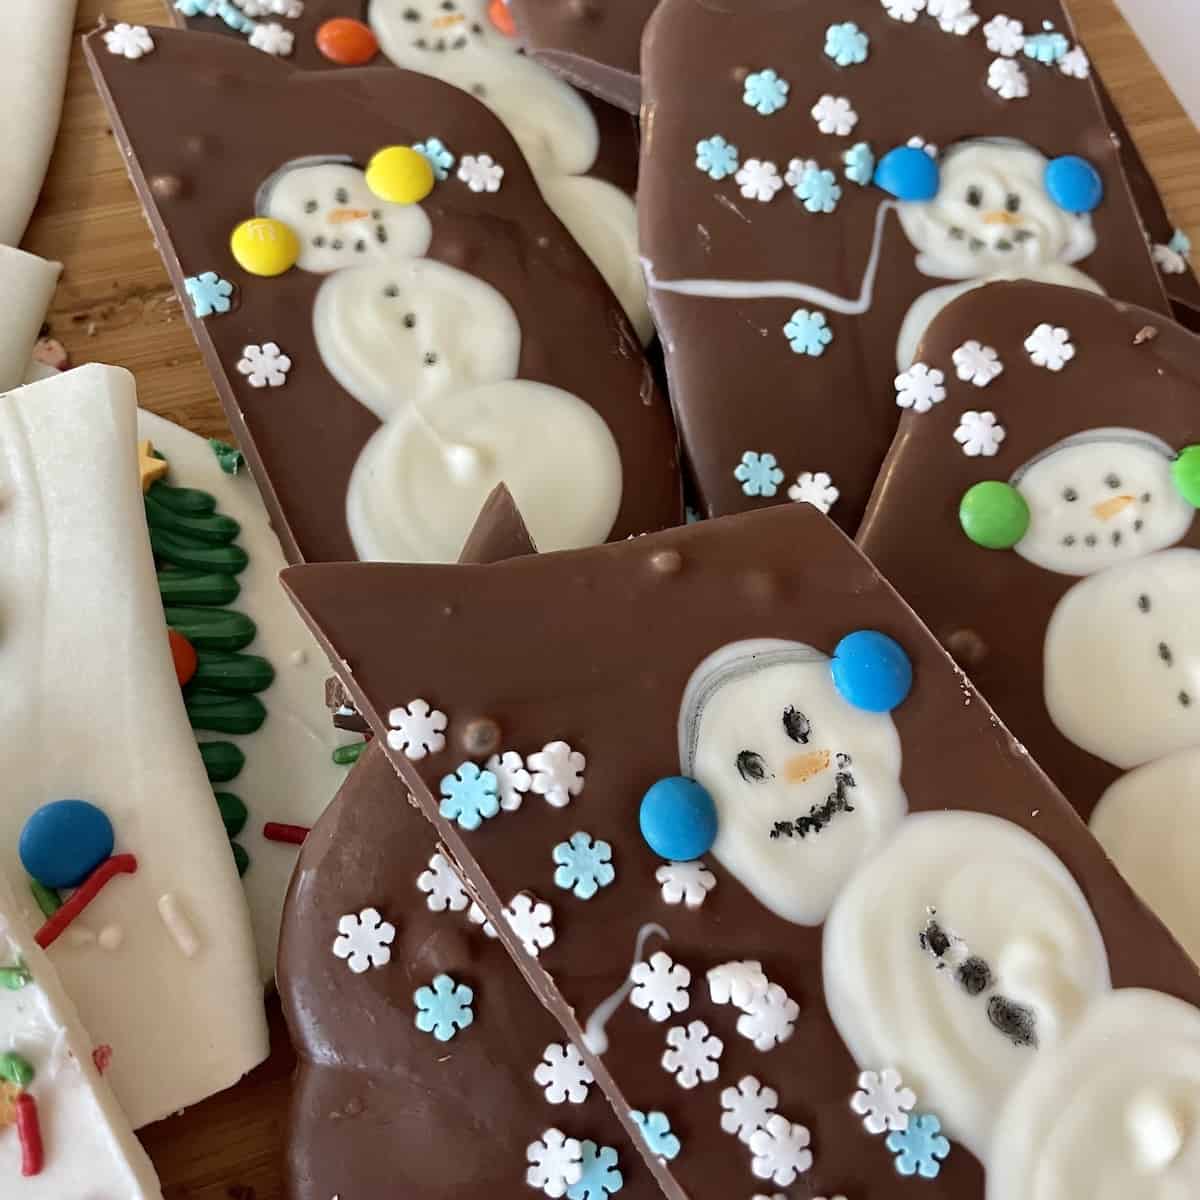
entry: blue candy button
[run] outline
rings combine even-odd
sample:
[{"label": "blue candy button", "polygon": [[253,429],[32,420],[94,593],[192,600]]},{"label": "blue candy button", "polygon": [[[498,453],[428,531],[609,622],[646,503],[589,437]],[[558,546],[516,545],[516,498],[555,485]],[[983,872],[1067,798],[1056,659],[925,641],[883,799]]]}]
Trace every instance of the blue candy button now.
[{"label": "blue candy button", "polygon": [[877,631],[861,630],[845,636],[836,646],[831,667],[834,684],[839,692],[850,704],[867,711],[880,713],[889,712],[905,700],[911,689],[913,675],[911,661],[901,646],[893,639]]},{"label": "blue candy button", "polygon": [[901,201],[912,202],[925,202],[934,199],[940,190],[940,172],[937,162],[924,150],[918,147],[902,146],[893,149],[883,156],[876,167],[873,179],[875,185]]},{"label": "blue candy button", "polygon": [[111,855],[114,847],[114,833],[111,821],[99,807],[81,800],[69,799],[50,803],[39,808],[29,817],[20,835],[18,850],[22,865],[32,878],[46,887],[54,889],[78,887],[94,870]]},{"label": "blue candy button", "polygon": [[1082,157],[1070,155],[1051,160],[1045,169],[1044,182],[1047,193],[1058,206],[1069,213],[1077,214],[1090,213],[1100,206],[1104,192],[1103,181],[1094,165]]},{"label": "blue candy button", "polygon": [[646,791],[640,807],[639,822],[642,836],[655,854],[667,860],[680,862],[694,860],[708,852],[717,835],[717,813],[712,797],[702,785],[687,777],[675,776],[659,780]]}]

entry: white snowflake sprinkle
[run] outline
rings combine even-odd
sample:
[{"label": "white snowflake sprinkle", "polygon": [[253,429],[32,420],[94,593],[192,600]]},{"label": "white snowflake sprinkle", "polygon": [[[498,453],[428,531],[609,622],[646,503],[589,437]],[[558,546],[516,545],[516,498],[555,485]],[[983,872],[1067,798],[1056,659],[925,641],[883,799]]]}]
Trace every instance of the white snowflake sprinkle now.
[{"label": "white snowflake sprinkle", "polygon": [[775,163],[752,158],[745,161],[734,177],[743,197],[762,202],[770,202],[783,186],[783,181],[780,177]]},{"label": "white snowflake sprinkle", "polygon": [[662,1022],[674,1015],[686,1011],[690,1003],[689,988],[692,973],[685,966],[675,963],[667,953],[658,950],[647,962],[636,962],[631,969],[629,978],[635,984],[630,995],[630,1003],[636,1008],[645,1010],[653,1021]]},{"label": "white snowflake sprinkle", "polygon": [[905,372],[896,377],[895,384],[897,395],[897,405],[902,408],[910,408],[917,413],[926,413],[936,404],[945,400],[944,375],[941,370],[930,367],[923,363],[916,363]]},{"label": "white snowflake sprinkle", "polygon": [[793,501],[812,505],[827,515],[840,496],[840,490],[833,485],[831,477],[827,472],[812,472],[806,471],[799,474],[796,481],[788,490],[788,498]]},{"label": "white snowflake sprinkle", "polygon": [[256,24],[248,39],[251,46],[273,56],[286,57],[291,55],[294,47],[294,34],[277,22]]},{"label": "white snowflake sprinkle", "polygon": [[272,14],[283,16],[289,19],[297,19],[304,14],[304,5],[303,0],[265,0],[268,9]]},{"label": "white snowflake sprinkle", "polygon": [[969,457],[990,457],[996,455],[1006,436],[1006,429],[999,424],[994,413],[990,411],[981,412],[970,410],[963,413],[959,423],[953,434],[955,441],[961,445],[964,453]]},{"label": "white snowflake sprinkle", "polygon": [[470,898],[456,870],[442,853],[436,851],[429,860],[428,867],[417,876],[417,888],[425,894],[428,909],[435,912],[452,911],[458,912],[467,909],[470,903]]},{"label": "white snowflake sprinkle", "polygon": [[923,150],[929,157],[936,160],[939,154],[939,148],[937,144],[929,141],[922,136],[918,135],[914,135],[907,140],[906,145],[911,148]]},{"label": "white snowflake sprinkle", "polygon": [[527,954],[534,957],[554,942],[555,934],[552,923],[552,910],[550,905],[523,891],[516,896],[502,911],[506,921],[521,940]]},{"label": "white snowflake sprinkle", "polygon": [[1014,57],[1022,52],[1025,39],[1023,22],[1001,14],[994,17],[983,26],[982,31],[985,37],[988,51],[1005,57]]},{"label": "white snowflake sprinkle", "polygon": [[661,865],[656,869],[655,880],[660,883],[663,900],[668,904],[676,905],[682,902],[691,910],[702,906],[707,894],[716,886],[716,878],[702,861],[685,862],[672,862]]},{"label": "white snowflake sprinkle", "polygon": [[106,47],[110,53],[131,60],[136,60],[153,51],[155,44],[147,28],[142,25],[131,25],[122,21],[103,34]]},{"label": "white snowflake sprinkle", "polygon": [[1003,365],[996,350],[975,340],[967,340],[953,352],[952,358],[959,379],[981,388],[989,384],[1003,372]]},{"label": "white snowflake sprinkle", "polygon": [[764,1085],[755,1076],[744,1076],[735,1087],[724,1088],[719,1098],[723,1111],[721,1118],[721,1129],[735,1136],[748,1145],[753,1134],[764,1127],[769,1118],[775,1114],[778,1096],[773,1089]]},{"label": "white snowflake sprinkle", "polygon": [[707,973],[710,997],[713,1003],[720,1005],[731,1003],[744,1010],[758,997],[765,994],[770,984],[758,961],[747,960],[726,962],[710,969]]},{"label": "white snowflake sprinkle", "polygon": [[1152,253],[1154,260],[1162,272],[1166,275],[1176,275],[1185,273],[1188,266],[1187,259],[1169,244],[1153,244]]},{"label": "white snowflake sprinkle", "polygon": [[1091,71],[1089,57],[1081,46],[1076,45],[1059,60],[1057,66],[1061,73],[1069,77],[1082,80],[1089,78]]},{"label": "white snowflake sprinkle", "polygon": [[526,1159],[529,1164],[526,1174],[526,1183],[554,1200],[565,1196],[567,1190],[581,1181],[583,1171],[581,1142],[577,1139],[567,1137],[556,1128],[548,1128],[539,1140],[532,1143],[526,1148]]},{"label": "white snowflake sprinkle", "polygon": [[1028,97],[1029,85],[1028,77],[1018,62],[1012,59],[997,58],[990,64],[987,79],[988,86],[998,94],[1002,99],[1011,100]]},{"label": "white snowflake sprinkle", "polygon": [[593,1073],[584,1061],[577,1047],[571,1043],[551,1043],[545,1049],[541,1060],[534,1071],[535,1082],[544,1089],[545,1099],[552,1104],[561,1104],[567,1102],[578,1105],[586,1100],[590,1086],[594,1083]]},{"label": "white snowflake sprinkle", "polygon": [[782,986],[772,983],[765,991],[756,996],[743,1007],[743,1013],[737,1020],[737,1033],[753,1042],[757,1050],[766,1051],[787,1041],[794,1033],[794,1025],[799,1013],[799,1006],[786,992]]},{"label": "white snowflake sprinkle", "polygon": [[824,94],[812,108],[811,113],[821,133],[847,137],[851,133],[858,121],[858,115],[847,98]]},{"label": "white snowflake sprinkle", "polygon": [[1062,327],[1055,327],[1047,323],[1042,323],[1037,326],[1024,342],[1024,346],[1034,364],[1055,372],[1059,371],[1071,360],[1075,357],[1075,348],[1070,339],[1069,331]]},{"label": "white snowflake sprinkle", "polygon": [[394,939],[396,930],[391,923],[384,921],[380,913],[374,907],[367,907],[357,914],[352,913],[343,915],[338,920],[338,935],[333,944],[332,949],[335,956],[346,961],[351,971],[356,974],[362,974],[372,967],[384,967],[390,960],[390,947]]},{"label": "white snowflake sprinkle", "polygon": [[880,0],[888,16],[895,20],[913,24],[926,7],[926,0]]},{"label": "white snowflake sprinkle", "polygon": [[909,1112],[916,1104],[915,1092],[903,1085],[900,1073],[891,1067],[880,1072],[864,1071],[858,1076],[858,1090],[852,1096],[849,1107],[863,1118],[863,1125],[870,1134],[878,1134],[888,1131],[904,1132],[909,1126]]},{"label": "white snowflake sprinkle", "polygon": [[797,1176],[809,1170],[814,1159],[809,1148],[810,1132],[803,1124],[791,1122],[777,1113],[768,1118],[765,1127],[752,1134],[749,1143],[753,1157],[751,1168],[757,1178],[769,1180],[779,1186],[788,1186],[794,1182]]},{"label": "white snowflake sprinkle", "polygon": [[505,169],[495,162],[491,155],[486,154],[476,155],[463,155],[458,166],[457,176],[473,193],[496,193],[500,188]]},{"label": "white snowflake sprinkle", "polygon": [[[783,1193],[775,1193],[770,1196],[767,1196],[761,1193],[756,1193],[751,1200],[789,1200]],[[844,1196],[840,1198],[836,1197],[832,1200],[845,1200]],[[333,1200],[339,1200],[336,1196]],[[821,1198],[816,1199],[821,1200]]]},{"label": "white snowflake sprinkle", "polygon": [[711,1034],[706,1024],[698,1019],[685,1026],[676,1026],[667,1031],[666,1040],[668,1048],[664,1053],[661,1060],[663,1068],[675,1077],[677,1083],[684,1089],[694,1088],[701,1082],[710,1082],[717,1078],[719,1070],[718,1062],[723,1052],[724,1045],[721,1039]]},{"label": "white snowflake sprinkle", "polygon": [[446,746],[444,732],[447,726],[447,716],[439,710],[433,709],[425,700],[417,698],[405,705],[391,709],[388,714],[389,731],[387,735],[388,746],[393,750],[404,753],[410,760],[420,760],[427,755],[440,752]]},{"label": "white snowflake sprinkle", "polygon": [[292,365],[291,359],[281,351],[280,347],[274,341],[261,344],[249,344],[243,347],[242,356],[236,364],[237,371],[246,377],[251,386],[257,388],[283,386]]},{"label": "white snowflake sprinkle", "polygon": [[471,923],[482,927],[482,931],[488,938],[493,939],[497,938],[498,934],[494,926],[477,902],[472,901],[468,910],[468,918]]},{"label": "white snowflake sprinkle", "polygon": [[496,778],[498,795],[501,809],[505,811],[517,811],[521,806],[524,795],[530,790],[532,778],[522,757],[514,751],[507,751],[502,754],[492,756],[487,760],[486,767]]},{"label": "white snowflake sprinkle", "polygon": [[942,31],[959,36],[968,35],[981,20],[973,10],[971,0],[928,0],[927,11],[929,15],[936,18]]},{"label": "white snowflake sprinkle", "polygon": [[564,741],[556,741],[546,744],[541,751],[529,756],[527,764],[532,770],[531,788],[534,793],[543,796],[550,805],[559,808],[564,807],[583,790],[586,759],[582,753],[575,751]]},{"label": "white snowflake sprinkle", "polygon": [[799,186],[809,170],[819,170],[819,163],[813,159],[791,158],[784,176],[784,180],[788,187],[794,189]]}]

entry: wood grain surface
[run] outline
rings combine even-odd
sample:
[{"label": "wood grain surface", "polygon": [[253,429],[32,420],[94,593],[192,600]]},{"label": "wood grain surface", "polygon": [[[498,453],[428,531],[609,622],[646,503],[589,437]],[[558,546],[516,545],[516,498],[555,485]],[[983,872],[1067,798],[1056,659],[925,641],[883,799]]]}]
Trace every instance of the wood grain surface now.
[{"label": "wood grain surface", "polygon": [[[24,245],[29,251],[64,262],[64,272],[49,319],[51,331],[65,346],[74,365],[92,361],[123,365],[136,375],[140,404],[207,436],[229,436],[226,424],[125,173],[115,142],[77,46],[73,51],[62,126],[45,188]],[[277,1003],[271,1000],[272,1057],[237,1088],[143,1132],[143,1138],[159,1170],[168,1200],[283,1200],[282,1163],[291,1058]],[[1162,191],[1173,218],[1200,247],[1200,137],[1110,0],[1068,0],[1082,39],[1108,85]],[[165,23],[164,0],[80,0],[77,33],[94,28],[103,13],[110,20],[151,25]]]}]

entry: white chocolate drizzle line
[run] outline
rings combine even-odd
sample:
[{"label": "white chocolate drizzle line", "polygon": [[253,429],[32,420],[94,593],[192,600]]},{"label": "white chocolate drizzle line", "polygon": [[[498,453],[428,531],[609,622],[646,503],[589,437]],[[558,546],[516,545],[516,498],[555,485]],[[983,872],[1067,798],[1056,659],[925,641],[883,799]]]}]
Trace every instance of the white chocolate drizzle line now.
[{"label": "white chocolate drizzle line", "polygon": [[194,958],[199,949],[199,940],[191,924],[181,909],[173,893],[166,893],[159,898],[157,906],[161,918],[172,938],[183,955],[189,959]]},{"label": "white chocolate drizzle line", "polygon": [[[583,1033],[583,1043],[590,1052],[598,1056],[603,1055],[608,1049],[606,1026],[608,1022],[635,985],[628,975],[622,985],[598,1005],[589,1017]],[[648,923],[641,926],[637,934],[634,961],[630,969],[642,961],[645,942],[652,935],[657,935],[669,941],[671,937],[664,928],[654,923]]]},{"label": "white chocolate drizzle line", "polygon": [[898,209],[896,201],[886,200],[881,202],[877,211],[870,255],[864,274],[859,297],[849,299],[800,281],[739,281],[708,279],[683,279],[668,281],[658,279],[652,261],[643,257],[641,261],[648,286],[654,290],[715,299],[770,299],[781,298],[810,302],[844,315],[861,315],[870,310],[881,256],[883,231],[887,212]]}]

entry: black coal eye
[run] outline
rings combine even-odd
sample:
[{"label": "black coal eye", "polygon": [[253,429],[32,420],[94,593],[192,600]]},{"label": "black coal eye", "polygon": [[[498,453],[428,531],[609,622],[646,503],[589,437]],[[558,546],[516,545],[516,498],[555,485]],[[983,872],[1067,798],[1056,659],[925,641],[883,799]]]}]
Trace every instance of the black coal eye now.
[{"label": "black coal eye", "polygon": [[982,192],[980,188],[976,186],[972,186],[967,189],[966,196],[966,201],[968,205],[974,208],[981,207],[983,200]]},{"label": "black coal eye", "polygon": [[401,321],[406,328],[410,329],[414,328],[417,322],[416,314],[411,312],[405,314]]},{"label": "black coal eye", "polygon": [[426,366],[431,366],[436,365],[438,358],[437,354],[431,351],[424,354],[423,361]]},{"label": "black coal eye", "polygon": [[1013,214],[1017,213],[1020,209],[1020,197],[1016,194],[1010,193],[1006,196],[1005,205],[1006,211]]},{"label": "black coal eye", "polygon": [[383,290],[384,296],[388,298],[396,298],[399,294],[399,289],[397,285],[393,284],[388,284]]},{"label": "black coal eye", "polygon": [[417,9],[409,8],[403,12],[403,19],[410,22],[415,22],[420,20],[421,15]]},{"label": "black coal eye", "polygon": [[1062,496],[1065,501],[1070,502],[1074,502],[1078,500],[1078,492],[1073,487],[1069,487],[1063,490]]},{"label": "black coal eye", "polygon": [[1151,605],[1150,597],[1146,594],[1140,594],[1138,600],[1138,607],[1141,612],[1145,613],[1150,611]]},{"label": "black coal eye", "polygon": [[737,754],[736,765],[739,773],[746,782],[761,782],[767,778],[767,771],[765,761],[761,755],[753,751],[743,750]]},{"label": "black coal eye", "polygon": [[335,201],[339,204],[346,204],[349,200],[349,194],[347,188],[338,188],[335,192]]},{"label": "black coal eye", "polygon": [[1140,498],[1142,503],[1149,503],[1151,499],[1151,493],[1145,491]]},{"label": "black coal eye", "polygon": [[1110,489],[1118,489],[1121,485],[1120,479],[1115,473],[1111,473],[1105,476],[1104,482]]},{"label": "black coal eye", "polygon": [[316,200],[310,199],[304,203],[304,213],[309,214],[316,212],[318,208],[318,204]]},{"label": "black coal eye", "polygon": [[788,706],[783,712],[782,721],[784,729],[790,739],[801,744],[807,744],[811,733],[811,723],[804,714],[792,706]]},{"label": "black coal eye", "polygon": [[1190,707],[1192,703],[1192,699],[1189,693],[1185,691],[1181,691],[1178,695],[1178,700],[1182,707],[1186,708]]},{"label": "black coal eye", "polygon": [[456,6],[453,0],[442,0],[441,7],[443,11],[450,12],[455,10]]}]

